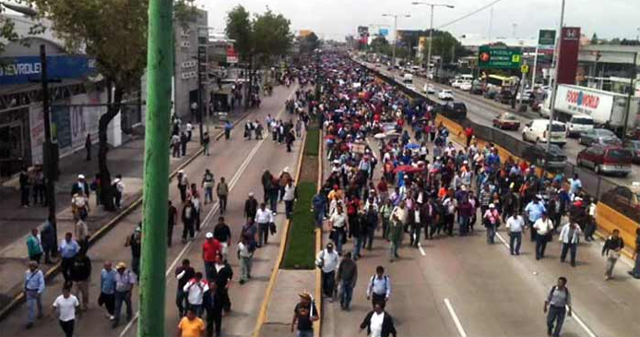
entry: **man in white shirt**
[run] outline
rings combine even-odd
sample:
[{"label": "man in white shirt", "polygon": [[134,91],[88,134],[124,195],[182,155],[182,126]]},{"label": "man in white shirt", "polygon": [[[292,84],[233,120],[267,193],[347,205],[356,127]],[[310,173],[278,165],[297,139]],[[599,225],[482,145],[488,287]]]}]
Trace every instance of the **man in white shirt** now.
[{"label": "man in white shirt", "polygon": [[536,239],[536,260],[544,259],[544,251],[545,253],[547,243],[550,241],[552,231],[554,227],[552,221],[550,220],[546,211],[544,211],[541,218],[536,221],[533,225],[533,227],[537,232],[535,239]]},{"label": "man in white shirt", "polygon": [[57,297],[53,304],[54,313],[57,309],[59,323],[61,327],[64,332],[66,337],[73,337],[74,331],[76,309],[80,304],[78,300],[75,296],[70,293],[70,286],[65,286],[62,291],[62,295]]},{"label": "man in white shirt", "polygon": [[204,297],[204,293],[208,291],[209,289],[208,283],[202,279],[202,272],[196,272],[195,277],[186,283],[183,289],[186,294],[188,303],[189,309],[194,311],[199,318],[202,314],[202,306]]},{"label": "man in white shirt", "polygon": [[274,220],[272,211],[266,208],[266,203],[261,203],[256,213],[255,218],[255,222],[258,227],[258,246],[260,247],[267,244],[269,233],[269,228],[271,223],[274,223]]},{"label": "man in white shirt", "polygon": [[333,250],[334,246],[331,242],[326,245],[326,249],[321,251],[316,258],[316,264],[322,271],[322,288],[324,296],[329,298],[329,302],[333,302],[333,298],[335,282],[335,273],[338,267],[339,261],[339,257],[337,253],[334,249]]},{"label": "man in white shirt", "polygon": [[522,233],[525,228],[525,223],[523,218],[516,209],[514,214],[509,217],[506,222],[506,228],[509,230],[510,242],[509,246],[511,255],[520,255],[520,250],[522,239]]},{"label": "man in white shirt", "polygon": [[333,236],[332,239],[336,245],[336,249],[338,254],[342,254],[342,238],[346,235],[345,228],[347,217],[343,210],[342,205],[338,204],[336,208],[336,212],[332,214],[329,220],[330,230]]},{"label": "man in white shirt", "polygon": [[579,243],[579,239],[581,232],[581,230],[577,223],[571,218],[570,221],[563,226],[559,236],[559,240],[562,244],[562,248],[561,255],[560,259],[562,263],[565,262],[566,256],[569,251],[571,252],[570,260],[571,262],[571,266],[575,267],[576,258],[577,252],[577,247]]},{"label": "man in white shirt", "polygon": [[294,200],[295,200],[297,192],[296,191],[296,187],[293,183],[292,180],[289,180],[288,184],[284,186],[284,194],[282,198],[285,203],[285,213],[288,220],[291,216],[293,209]]},{"label": "man in white shirt", "polygon": [[367,333],[369,337],[386,337],[390,336],[397,337],[397,332],[394,325],[393,318],[389,314],[385,312],[383,307],[379,304],[376,304],[373,311],[369,312],[363,321],[360,325],[360,331],[367,329]]}]

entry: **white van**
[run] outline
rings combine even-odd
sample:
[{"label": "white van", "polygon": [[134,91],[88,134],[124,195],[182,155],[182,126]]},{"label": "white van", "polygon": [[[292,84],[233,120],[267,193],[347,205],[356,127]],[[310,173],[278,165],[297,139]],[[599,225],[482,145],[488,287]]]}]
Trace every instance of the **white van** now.
[{"label": "white van", "polygon": [[594,128],[594,119],[590,116],[582,114],[578,114],[572,116],[567,125],[567,137],[579,136],[583,133],[590,131]]},{"label": "white van", "polygon": [[[549,120],[545,119],[535,119],[526,124],[522,132],[522,140],[532,142],[546,142],[549,126]],[[551,128],[550,142],[563,147],[566,143],[566,133],[567,129],[565,123],[554,121]]]},{"label": "white van", "polygon": [[403,77],[403,82],[406,83],[412,83],[413,81],[413,75],[409,73],[405,73]]}]

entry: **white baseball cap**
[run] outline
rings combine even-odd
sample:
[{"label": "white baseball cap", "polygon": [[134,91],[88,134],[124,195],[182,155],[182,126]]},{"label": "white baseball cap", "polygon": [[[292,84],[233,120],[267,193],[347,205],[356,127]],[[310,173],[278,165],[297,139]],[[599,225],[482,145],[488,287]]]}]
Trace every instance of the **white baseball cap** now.
[{"label": "white baseball cap", "polygon": [[208,239],[213,238],[213,234],[211,232],[207,232],[205,235],[206,238]]}]

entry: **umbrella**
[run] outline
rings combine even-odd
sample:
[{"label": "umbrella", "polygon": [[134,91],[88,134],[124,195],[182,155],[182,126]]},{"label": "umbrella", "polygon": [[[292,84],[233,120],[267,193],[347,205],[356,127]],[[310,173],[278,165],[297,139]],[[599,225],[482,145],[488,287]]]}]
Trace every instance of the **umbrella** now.
[{"label": "umbrella", "polygon": [[413,143],[408,143],[410,144],[405,145],[405,149],[413,150],[415,149],[419,149],[421,145]]},{"label": "umbrella", "polygon": [[397,166],[394,170],[394,173],[405,172],[416,169],[413,166],[409,165],[399,165],[401,166]]},{"label": "umbrella", "polygon": [[383,139],[387,137],[387,134],[383,133],[377,133],[379,134],[375,134],[374,137],[376,139]]},{"label": "umbrella", "polygon": [[400,133],[392,132],[388,132],[387,134],[386,132],[386,137],[391,138],[396,138],[401,136],[401,134]]}]

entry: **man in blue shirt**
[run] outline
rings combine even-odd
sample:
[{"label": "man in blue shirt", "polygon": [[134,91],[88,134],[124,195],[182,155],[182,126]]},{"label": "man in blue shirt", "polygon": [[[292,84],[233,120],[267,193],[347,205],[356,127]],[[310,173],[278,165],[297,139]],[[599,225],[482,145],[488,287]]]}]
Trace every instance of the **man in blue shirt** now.
[{"label": "man in blue shirt", "polygon": [[531,229],[531,242],[534,242],[536,238],[536,232],[533,225],[537,220],[541,218],[543,213],[546,212],[546,208],[540,201],[537,195],[524,209],[527,216],[528,224]]},{"label": "man in blue shirt", "polygon": [[80,249],[79,245],[72,237],[72,232],[66,232],[64,240],[62,240],[59,246],[59,249],[62,260],[61,265],[61,270],[64,278],[66,282],[70,280],[70,271],[73,264],[76,256]]},{"label": "man in blue shirt", "polygon": [[99,304],[104,304],[109,316],[110,320],[114,320],[115,299],[116,277],[116,270],[112,268],[112,263],[108,261],[104,263],[104,267],[101,272],[101,281],[100,285],[101,289],[101,293],[99,299]]},{"label": "man in blue shirt", "polygon": [[570,193],[573,195],[575,195],[578,191],[582,189],[582,183],[580,179],[579,178],[578,174],[574,174],[574,175],[573,179],[570,179]]},{"label": "man in blue shirt", "polygon": [[42,318],[42,311],[41,296],[45,288],[45,280],[42,271],[38,269],[38,263],[34,261],[29,261],[29,268],[25,273],[24,291],[28,307],[28,321],[25,328],[29,329],[32,327],[36,318],[36,308],[37,310],[37,317]]}]

